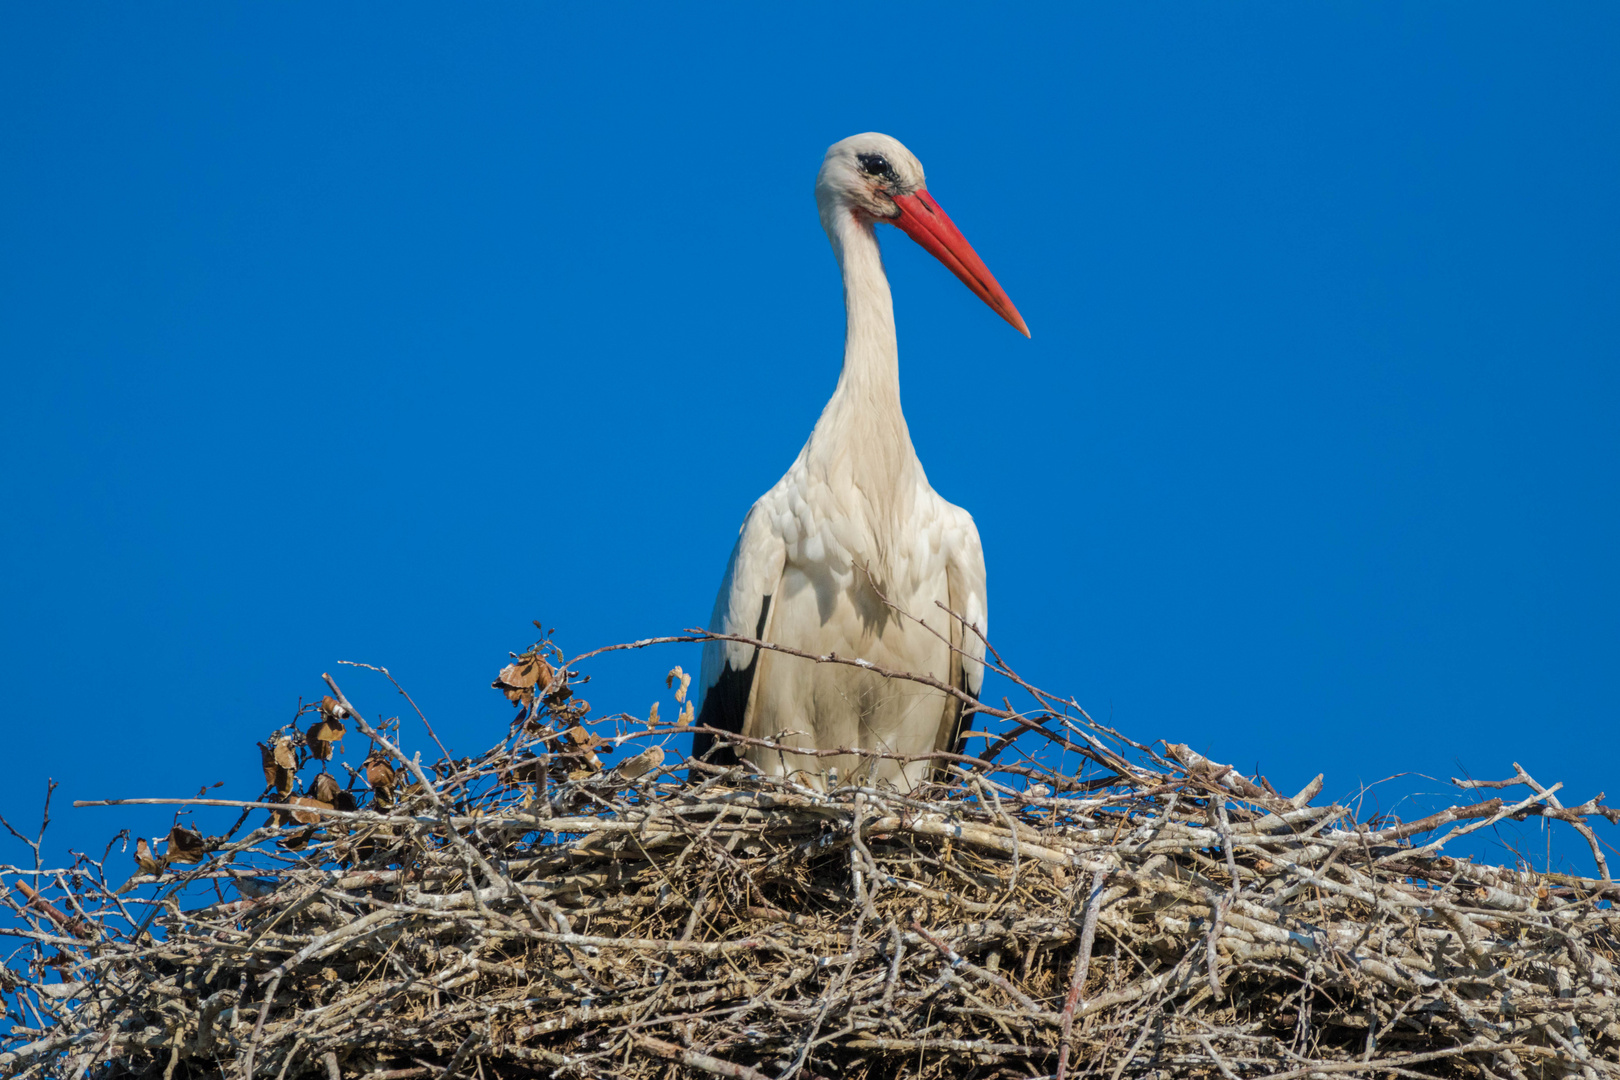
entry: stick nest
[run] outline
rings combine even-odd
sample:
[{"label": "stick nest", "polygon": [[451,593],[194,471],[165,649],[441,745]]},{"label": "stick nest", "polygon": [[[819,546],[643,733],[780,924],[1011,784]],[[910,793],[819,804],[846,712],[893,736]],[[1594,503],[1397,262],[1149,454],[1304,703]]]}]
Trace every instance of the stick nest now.
[{"label": "stick nest", "polygon": [[[666,735],[693,730],[690,715],[587,729],[569,683],[576,673],[544,642],[504,670],[497,684],[522,710],[509,738],[483,756],[424,765],[400,752],[397,727],[369,724],[332,681],[315,725],[261,745],[267,789],[260,801],[168,800],[244,808],[236,827],[218,837],[178,822],[163,854],[141,840],[133,879],[88,857],[54,871],[26,867],[0,867],[1,932],[23,940],[0,977],[12,1029],[0,1037],[0,1074],[69,1077],[432,1077],[1007,1077],[1620,1077],[1616,889],[1588,819],[1617,815],[1596,800],[1570,808],[1520,769],[1511,780],[1461,785],[1514,791],[1409,822],[1358,819],[1345,805],[1313,805],[1321,779],[1290,799],[1178,745],[1139,745],[1037,689],[1027,711],[979,709],[980,756],[937,755],[937,781],[907,794],[846,780],[817,786],[663,754]],[[1591,840],[1600,879],[1490,867],[1444,855],[1446,842],[1501,820],[1536,815],[1566,822]],[[349,723],[371,740],[372,756],[340,786],[326,764]],[[601,761],[610,743],[630,758],[614,768]],[[1011,746],[1019,764],[990,761]]]}]

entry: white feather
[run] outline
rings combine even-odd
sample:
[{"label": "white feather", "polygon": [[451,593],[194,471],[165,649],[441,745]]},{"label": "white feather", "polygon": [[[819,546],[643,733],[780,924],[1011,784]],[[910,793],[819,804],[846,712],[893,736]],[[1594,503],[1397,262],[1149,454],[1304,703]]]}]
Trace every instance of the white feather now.
[{"label": "white feather", "polygon": [[[709,627],[715,632],[754,636],[817,655],[831,653],[949,682],[953,641],[960,642],[962,681],[976,695],[983,681],[983,643],[977,634],[957,628],[941,606],[954,609],[982,634],[987,628],[985,569],[978,533],[970,514],[935,494],[916,455],[900,405],[897,348],[890,292],[869,213],[862,213],[865,180],[855,162],[861,153],[882,153],[908,182],[923,186],[922,166],[899,143],[885,136],[864,134],[830,148],[816,186],[822,220],[843,272],[848,323],[844,364],[835,391],[791,469],[749,510],[726,570]],[[909,755],[931,753],[954,718],[955,706],[942,691],[911,681],[887,679],[873,672],[767,652],[759,655],[743,734],[805,748],[859,747]],[[910,789],[932,766],[840,756],[823,758],[763,751],[747,755],[768,773],[854,776],[866,773]],[[710,642],[704,652],[700,692],[706,696],[726,667],[743,672],[756,657],[752,646]],[[766,625],[759,624],[767,595],[771,599]]]}]

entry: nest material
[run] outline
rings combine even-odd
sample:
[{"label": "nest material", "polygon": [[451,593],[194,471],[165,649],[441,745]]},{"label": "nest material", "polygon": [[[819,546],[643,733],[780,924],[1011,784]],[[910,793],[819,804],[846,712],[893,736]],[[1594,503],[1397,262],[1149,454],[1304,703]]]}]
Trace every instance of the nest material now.
[{"label": "nest material", "polygon": [[[734,1078],[1087,1076],[1596,1078],[1620,1076],[1617,890],[1593,838],[1602,880],[1513,871],[1445,857],[1445,842],[1505,818],[1539,814],[1574,823],[1616,813],[1596,803],[1567,808],[1526,774],[1485,786],[1522,787],[1524,798],[1468,803],[1413,823],[1361,822],[1343,805],[1311,805],[1321,781],[1289,799],[1177,745],[1158,755],[1042,694],[1027,714],[987,712],[1085,759],[1080,776],[943,754],[940,781],[909,795],[851,783],[831,789],[647,753],[605,771],[568,691],[569,665],[541,663],[527,686],[497,683],[525,709],[513,737],[485,755],[425,769],[365,721],[336,687],[296,756],[274,740],[264,749],[272,822],[245,835],[172,837],[167,857],[141,845],[141,874],[113,890],[93,859],[57,873],[5,868],[0,885],[26,949],[1,976],[14,1028],[0,1038],[0,1073],[10,1076],[432,1078],[721,1076]],[[369,797],[314,784],[300,797],[284,774],[331,756],[331,726],[347,719],[373,738]],[[645,724],[623,736],[631,751],[682,729]]]}]

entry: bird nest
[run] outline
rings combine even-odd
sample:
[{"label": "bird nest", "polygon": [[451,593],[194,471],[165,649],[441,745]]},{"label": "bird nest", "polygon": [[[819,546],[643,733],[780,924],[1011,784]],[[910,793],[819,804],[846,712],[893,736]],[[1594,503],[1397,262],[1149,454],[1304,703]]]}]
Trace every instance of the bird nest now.
[{"label": "bird nest", "polygon": [[[678,668],[674,717],[587,722],[575,666],[545,641],[504,668],[496,685],[521,708],[509,738],[483,756],[426,763],[402,751],[399,723],[369,723],[339,688],[260,748],[267,790],[258,801],[126,799],[180,806],[168,843],[136,843],[137,874],[87,856],[60,870],[33,868],[0,867],[1,932],[23,940],[0,977],[12,1028],[0,1037],[0,1073],[9,1076],[356,1078],[666,1077],[1225,1077],[1610,1077],[1620,1075],[1617,889],[1588,820],[1618,816],[1596,800],[1569,807],[1528,775],[1460,786],[1502,789],[1416,821],[1362,820],[1346,805],[1314,804],[1321,778],[1291,798],[1177,744],[1140,745],[1032,686],[1030,708],[978,710],[979,754],[935,754],[936,779],[908,794],[847,779],[827,786],[664,755],[666,737],[693,729]],[[1443,854],[1450,840],[1530,814],[1567,822],[1591,842],[1600,880],[1487,866]],[[369,739],[369,757],[341,780],[330,771],[342,736]],[[241,808],[235,826],[213,835],[198,824],[205,806]]]}]

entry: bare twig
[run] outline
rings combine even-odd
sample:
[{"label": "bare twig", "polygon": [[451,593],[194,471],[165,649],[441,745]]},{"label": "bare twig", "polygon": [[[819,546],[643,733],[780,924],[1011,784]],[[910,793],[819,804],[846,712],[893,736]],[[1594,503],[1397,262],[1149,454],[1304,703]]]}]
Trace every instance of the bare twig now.
[{"label": "bare twig", "polygon": [[[1464,786],[1526,791],[1445,808],[1413,822],[1362,820],[1352,806],[1314,805],[1319,781],[1291,799],[1179,743],[1138,743],[1018,677],[986,643],[986,655],[1036,706],[980,708],[1003,721],[988,745],[1048,748],[1002,767],[965,754],[921,754],[947,768],[912,792],[853,782],[825,791],[751,769],[689,762],[685,785],[660,768],[635,778],[593,764],[586,718],[565,663],[496,747],[458,763],[405,754],[394,729],[368,722],[329,677],[333,698],[375,746],[352,802],[266,794],[257,800],[132,798],[75,805],[175,805],[198,823],[268,810],[271,824],[145,847],[122,896],[95,859],[47,868],[40,837],[12,832],[29,856],[0,869],[0,931],[22,943],[0,982],[13,1029],[0,1034],[0,1075],[327,1080],[511,1080],[515,1077],[776,1080],[861,1076],[1216,1077],[1614,1078],[1620,1050],[1620,943],[1604,858],[1594,878],[1450,859],[1447,844],[1512,816],[1595,830],[1614,813],[1597,798],[1571,806],[1527,774]],[[698,730],[619,718],[597,725],[619,746]],[[745,753],[904,755],[728,736]],[[729,637],[809,662],[849,664],[929,685],[935,680]],[[1075,752],[1104,769],[1080,779],[1051,765]]]}]

